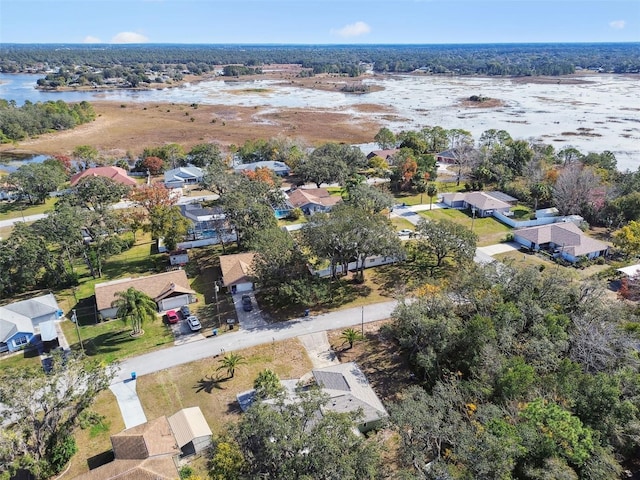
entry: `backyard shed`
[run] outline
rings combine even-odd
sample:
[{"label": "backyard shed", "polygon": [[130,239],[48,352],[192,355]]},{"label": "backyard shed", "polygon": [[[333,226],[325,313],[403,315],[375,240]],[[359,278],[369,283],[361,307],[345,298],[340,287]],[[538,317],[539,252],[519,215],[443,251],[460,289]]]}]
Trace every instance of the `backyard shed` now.
[{"label": "backyard shed", "polygon": [[210,446],[212,442],[212,433],[205,418],[199,407],[192,407],[182,409],[167,419],[170,425],[178,446],[181,450],[183,456],[195,454]]}]

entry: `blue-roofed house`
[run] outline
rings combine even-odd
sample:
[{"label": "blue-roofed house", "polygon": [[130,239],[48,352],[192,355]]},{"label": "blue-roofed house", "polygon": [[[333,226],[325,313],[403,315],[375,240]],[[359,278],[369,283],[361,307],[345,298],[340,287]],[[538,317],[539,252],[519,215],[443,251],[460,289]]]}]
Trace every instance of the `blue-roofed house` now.
[{"label": "blue-roofed house", "polygon": [[54,326],[52,330],[53,322],[62,317],[63,313],[60,309],[52,293],[34,298],[0,306],[0,352],[8,351],[12,352],[20,350],[32,343],[35,337],[41,330],[47,334],[45,340],[53,340],[51,331],[56,331]]},{"label": "blue-roofed house", "polygon": [[164,173],[164,183],[167,188],[181,188],[186,185],[190,185],[200,183],[203,178],[203,171],[201,168],[189,165],[185,167],[179,167],[168,171]]},{"label": "blue-roofed house", "polygon": [[243,171],[254,171],[259,168],[267,168],[274,172],[277,175],[283,177],[289,175],[290,169],[285,163],[277,161],[260,161],[258,162],[234,165],[234,170],[236,173],[240,173]]}]

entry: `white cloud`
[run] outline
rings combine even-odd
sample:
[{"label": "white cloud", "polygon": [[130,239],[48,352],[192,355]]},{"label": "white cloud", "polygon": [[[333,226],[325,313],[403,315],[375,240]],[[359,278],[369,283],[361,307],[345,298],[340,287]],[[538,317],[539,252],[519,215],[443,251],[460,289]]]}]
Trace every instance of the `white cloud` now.
[{"label": "white cloud", "polygon": [[83,39],[83,43],[103,43],[100,38],[95,37],[90,35],[88,35]]},{"label": "white cloud", "polygon": [[609,26],[614,29],[624,29],[626,25],[626,22],[623,20],[615,20],[617,21],[613,21],[609,22]]},{"label": "white cloud", "polygon": [[352,24],[349,24],[341,28],[336,30],[332,29],[331,32],[333,35],[337,35],[345,38],[354,37],[366,34],[371,31],[371,27],[363,21],[358,21]]},{"label": "white cloud", "polygon": [[145,43],[150,40],[144,35],[133,32],[121,32],[112,37],[111,43],[123,44],[130,43]]}]

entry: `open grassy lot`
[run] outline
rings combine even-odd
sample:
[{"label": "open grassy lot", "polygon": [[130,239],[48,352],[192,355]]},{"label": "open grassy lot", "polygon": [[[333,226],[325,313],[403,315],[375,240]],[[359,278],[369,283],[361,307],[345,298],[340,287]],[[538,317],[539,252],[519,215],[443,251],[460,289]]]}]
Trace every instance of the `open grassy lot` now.
[{"label": "open grassy lot", "polygon": [[425,218],[439,220],[446,219],[471,229],[478,235],[478,246],[483,246],[495,244],[502,241],[511,228],[501,223],[492,217],[473,219],[469,212],[452,209],[438,209],[436,210],[422,211],[418,213]]},{"label": "open grassy lot", "polygon": [[404,229],[406,229],[415,230],[415,226],[409,221],[404,218],[400,217],[391,217],[390,221],[398,231]]},{"label": "open grassy lot", "polygon": [[137,384],[137,390],[147,418],[152,419],[162,415],[171,415],[181,408],[199,406],[213,432],[218,434],[224,431],[227,424],[237,421],[241,412],[235,397],[238,393],[252,388],[254,380],[259,372],[267,368],[272,369],[283,379],[298,378],[311,370],[312,365],[304,349],[296,338],[286,341],[266,344],[237,352],[246,359],[246,364],[237,367],[234,378],[228,378],[226,370],[218,370],[220,356],[194,362],[140,377]]}]

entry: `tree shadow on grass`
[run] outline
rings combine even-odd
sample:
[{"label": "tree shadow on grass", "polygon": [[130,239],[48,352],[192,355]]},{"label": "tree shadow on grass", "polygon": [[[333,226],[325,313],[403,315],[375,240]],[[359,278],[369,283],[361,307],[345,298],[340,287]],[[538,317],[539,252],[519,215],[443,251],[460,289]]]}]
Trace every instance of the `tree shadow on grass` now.
[{"label": "tree shadow on grass", "polygon": [[131,330],[123,330],[118,332],[110,332],[99,335],[84,342],[85,352],[88,356],[93,356],[99,354],[109,353],[121,350],[123,343],[133,342],[137,339],[131,336]]},{"label": "tree shadow on grass", "polygon": [[198,380],[197,384],[193,387],[196,391],[197,394],[203,391],[209,394],[211,394],[214,389],[221,390],[225,390],[221,383],[229,379],[227,378],[220,378],[217,374],[216,376],[210,375]]}]

